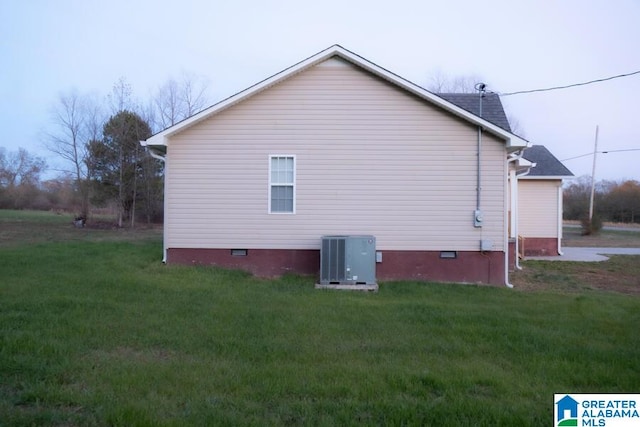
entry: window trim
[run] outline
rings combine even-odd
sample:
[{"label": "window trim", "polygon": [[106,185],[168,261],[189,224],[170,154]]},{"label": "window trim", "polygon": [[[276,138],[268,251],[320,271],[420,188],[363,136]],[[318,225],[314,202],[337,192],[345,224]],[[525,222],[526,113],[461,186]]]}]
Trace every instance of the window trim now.
[{"label": "window trim", "polygon": [[[289,215],[296,214],[296,203],[297,199],[296,195],[297,161],[296,155],[292,154],[270,154],[268,157],[268,214],[281,215]],[[286,212],[272,211],[272,188],[275,186],[292,186],[293,192],[292,211]],[[276,183],[272,182],[272,158],[291,158],[293,161],[293,178],[292,183]]]}]

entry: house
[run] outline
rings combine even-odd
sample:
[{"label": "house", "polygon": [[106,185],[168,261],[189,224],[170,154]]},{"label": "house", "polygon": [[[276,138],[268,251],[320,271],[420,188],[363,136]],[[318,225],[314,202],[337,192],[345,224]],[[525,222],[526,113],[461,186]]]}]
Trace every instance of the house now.
[{"label": "house", "polygon": [[[562,199],[562,190],[563,180],[574,176],[544,145],[534,145],[524,150],[516,168],[512,169],[517,187],[515,192],[511,187],[508,195],[511,202],[509,236],[514,245],[519,245],[517,252],[525,256],[554,255],[561,255],[562,223],[563,216]],[[484,95],[482,104],[478,103],[478,94],[450,93],[440,93],[439,96],[509,131],[511,128],[498,95],[490,93]]]},{"label": "house", "polygon": [[509,176],[515,171],[528,142],[504,128],[418,86],[336,44],[255,85],[141,142],[154,156],[165,160],[164,261],[168,263],[207,264],[244,269],[261,276],[275,276],[288,272],[319,274],[321,237],[327,235],[370,235],[376,238],[376,275],[378,279],[412,279],[509,285]]},{"label": "house", "polygon": [[563,180],[574,176],[544,145],[534,145],[523,152],[523,158],[535,165],[526,172],[518,177],[518,232],[522,247],[519,252],[526,256],[562,255],[561,245],[562,239],[563,203]]}]

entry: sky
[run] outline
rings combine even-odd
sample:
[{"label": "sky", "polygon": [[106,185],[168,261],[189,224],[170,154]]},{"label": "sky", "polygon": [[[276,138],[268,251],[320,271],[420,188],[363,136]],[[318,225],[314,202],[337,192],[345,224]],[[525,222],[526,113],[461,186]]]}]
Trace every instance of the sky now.
[{"label": "sky", "polygon": [[[612,2],[589,0],[487,0],[480,2],[468,0],[431,1],[325,0],[319,2],[267,0],[173,0],[0,0],[0,146],[12,152],[21,147],[46,159],[53,169],[59,161],[44,148],[44,134],[56,127],[50,113],[60,94],[76,91],[105,97],[121,77],[131,85],[137,97],[146,98],[169,78],[188,73],[207,79],[211,104],[236,93],[336,43],[424,88],[435,73],[451,76],[480,76],[489,90],[500,93],[561,86],[640,71],[640,0],[619,0]],[[594,152],[595,130],[599,125],[598,150],[609,153],[596,155],[596,180],[640,179],[640,74],[568,89],[502,97],[508,116],[516,118],[529,142],[545,145],[560,161]],[[592,174],[593,154],[563,162],[577,176]]]}]

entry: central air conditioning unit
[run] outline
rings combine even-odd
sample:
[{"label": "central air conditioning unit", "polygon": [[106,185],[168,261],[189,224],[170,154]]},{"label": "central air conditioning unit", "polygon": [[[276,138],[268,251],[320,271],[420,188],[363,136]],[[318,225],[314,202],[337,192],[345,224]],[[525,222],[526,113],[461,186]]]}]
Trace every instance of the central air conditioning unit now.
[{"label": "central air conditioning unit", "polygon": [[374,236],[323,236],[321,244],[321,256],[320,287],[329,287],[349,289],[357,289],[361,287],[367,290],[377,290],[376,277],[376,240]]}]

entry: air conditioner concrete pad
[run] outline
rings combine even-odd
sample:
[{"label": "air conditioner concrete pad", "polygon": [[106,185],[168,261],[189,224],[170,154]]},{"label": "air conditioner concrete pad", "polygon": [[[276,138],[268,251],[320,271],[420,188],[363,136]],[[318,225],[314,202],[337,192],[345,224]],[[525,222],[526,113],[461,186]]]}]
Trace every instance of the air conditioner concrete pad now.
[{"label": "air conditioner concrete pad", "polygon": [[322,284],[318,283],[314,285],[316,289],[325,289],[348,290],[367,291],[378,292],[378,284]]}]

